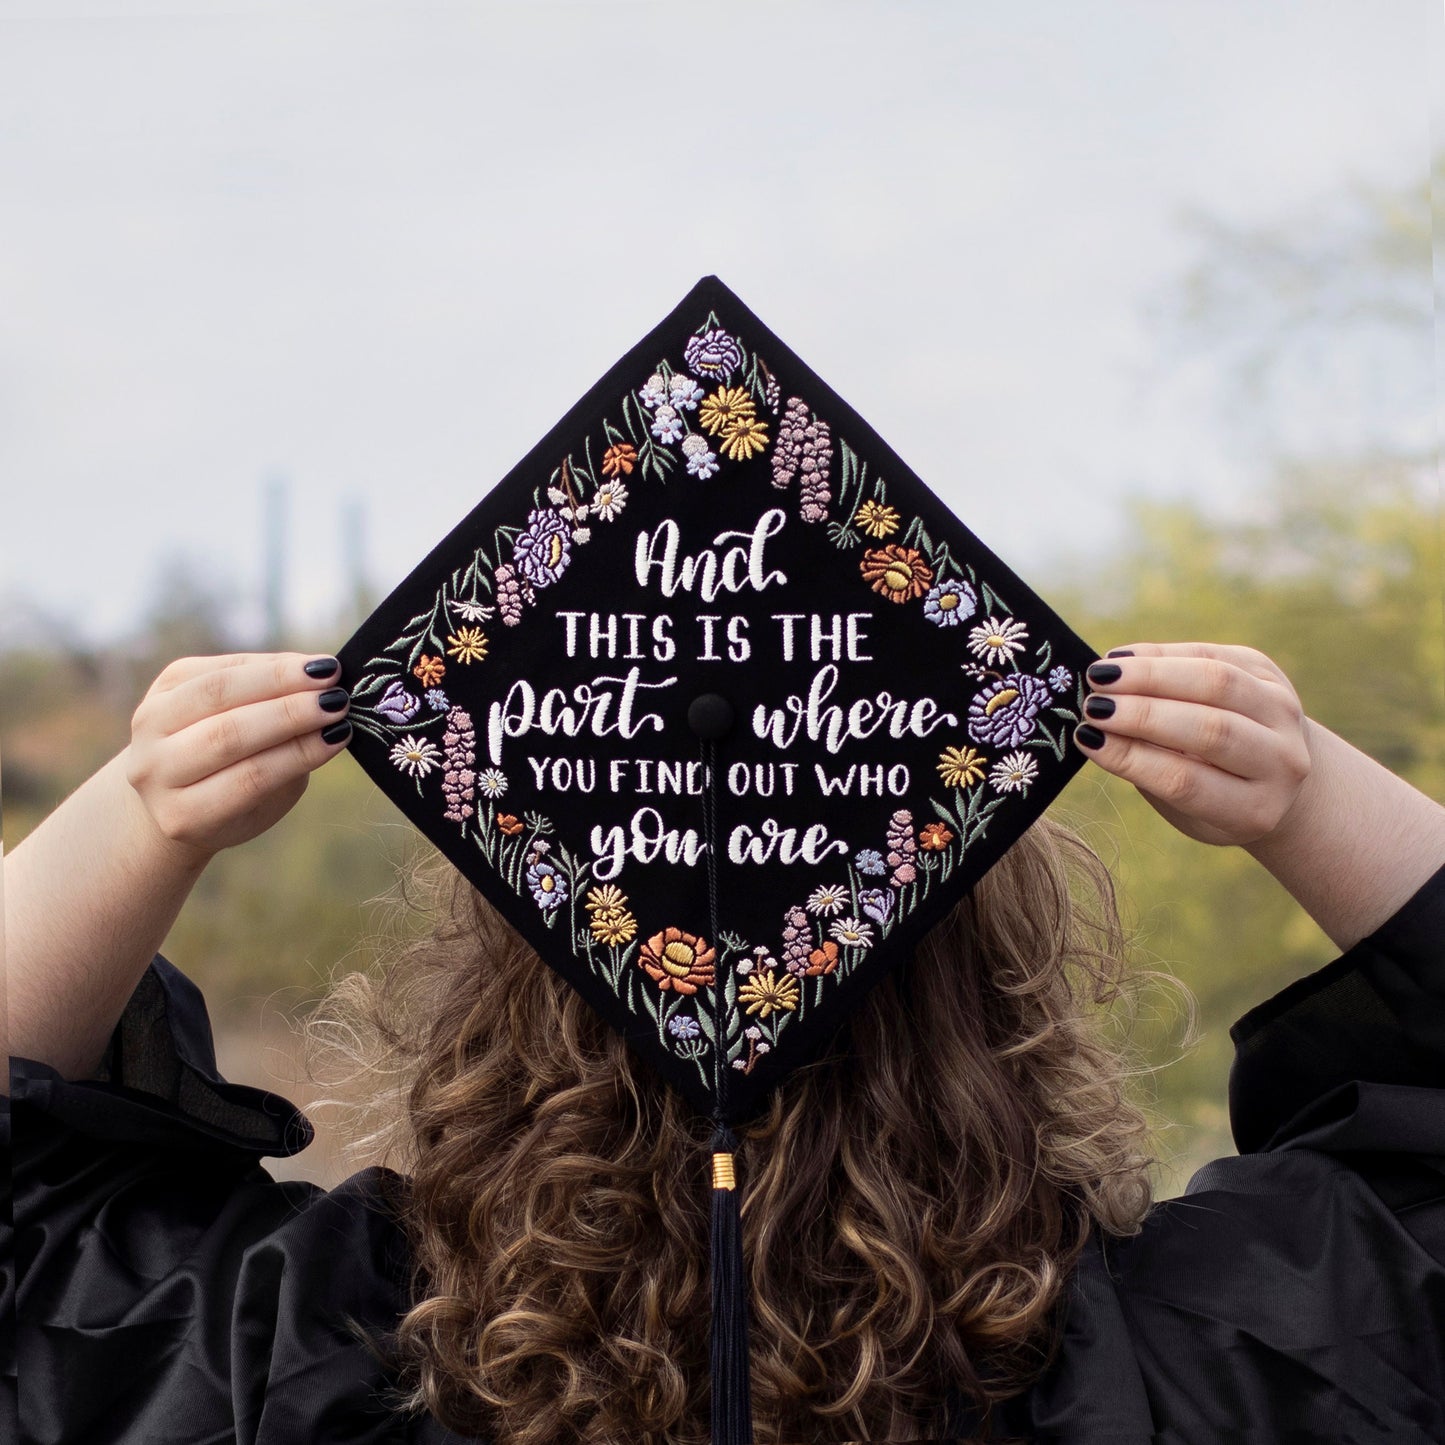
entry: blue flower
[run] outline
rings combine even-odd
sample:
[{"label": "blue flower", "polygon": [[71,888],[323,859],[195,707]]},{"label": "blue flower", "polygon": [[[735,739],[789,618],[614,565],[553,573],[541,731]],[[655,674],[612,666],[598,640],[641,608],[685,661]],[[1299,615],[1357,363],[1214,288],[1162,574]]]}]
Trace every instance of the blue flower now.
[{"label": "blue flower", "polygon": [[1070,670],[1061,665],[1055,667],[1048,673],[1048,683],[1055,693],[1063,693],[1069,689],[1073,681],[1073,676]]},{"label": "blue flower", "polygon": [[873,849],[862,849],[855,856],[855,865],[860,873],[873,876],[880,876],[887,871],[885,862],[880,852]]},{"label": "blue flower", "polygon": [[670,1034],[677,1039],[689,1040],[698,1038],[701,1032],[699,1022],[690,1015],[677,1014],[668,1020],[667,1027]]},{"label": "blue flower", "polygon": [[968,734],[977,743],[1003,748],[1017,748],[1034,733],[1038,712],[1051,701],[1050,691],[1042,679],[1029,674],[1013,673],[991,684],[975,696],[969,707]]},{"label": "blue flower", "polygon": [[568,896],[567,881],[553,864],[543,859],[539,859],[529,867],[526,877],[536,903],[546,913],[557,908]]},{"label": "blue flower", "polygon": [[428,705],[437,711],[444,712],[449,710],[450,704],[444,691],[439,688],[431,688],[426,691],[425,697]]},{"label": "blue flower", "polygon": [[977,598],[974,588],[967,582],[955,579],[942,579],[928,592],[924,602],[924,614],[926,619],[941,627],[955,627],[974,615],[977,609]]},{"label": "blue flower", "polygon": [[377,711],[391,722],[398,724],[404,724],[410,722],[420,710],[421,702],[415,695],[409,692],[401,681],[397,680],[390,684],[377,705]]},{"label": "blue flower", "polygon": [[527,529],[517,537],[514,546],[514,561],[518,570],[535,587],[545,587],[558,579],[570,561],[570,531],[567,523],[559,513],[546,509],[533,509],[529,514]]},{"label": "blue flower", "polygon": [[892,889],[871,889],[860,891],[858,895],[859,905],[865,915],[880,924],[886,923],[891,914],[894,901],[894,894]]}]

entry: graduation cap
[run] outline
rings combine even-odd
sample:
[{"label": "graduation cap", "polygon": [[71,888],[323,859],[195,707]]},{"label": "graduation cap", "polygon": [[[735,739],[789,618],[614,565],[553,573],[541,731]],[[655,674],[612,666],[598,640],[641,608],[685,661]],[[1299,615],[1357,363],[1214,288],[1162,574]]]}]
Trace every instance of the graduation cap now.
[{"label": "graduation cap", "polygon": [[384,600],[339,652],[353,727],[351,751],[375,782],[564,978],[698,1109],[713,1119],[713,1436],[718,1445],[752,1441],[747,1370],[747,1312],[731,1129],[830,1043],[842,1021],[1043,811],[1083,762],[1069,738],[1080,717],[1091,650],[955,516],[880,437],[716,278],[708,277],[605,375]]}]

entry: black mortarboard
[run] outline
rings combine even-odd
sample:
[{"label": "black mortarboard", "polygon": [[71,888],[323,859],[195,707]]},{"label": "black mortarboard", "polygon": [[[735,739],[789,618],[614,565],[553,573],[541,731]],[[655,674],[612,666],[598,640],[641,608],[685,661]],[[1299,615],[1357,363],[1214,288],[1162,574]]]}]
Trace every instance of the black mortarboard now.
[{"label": "black mortarboard", "polygon": [[853,1007],[975,883],[1055,797],[1083,760],[1071,743],[1093,651],[957,519],[876,433],[717,279],[709,277],[613,367],[372,613],[340,651],[357,759],[388,796],[630,1044],[715,1123],[713,1433],[718,1445],[749,1440],[745,1303],[729,1127],[755,1111],[767,1093],[824,1048]]}]

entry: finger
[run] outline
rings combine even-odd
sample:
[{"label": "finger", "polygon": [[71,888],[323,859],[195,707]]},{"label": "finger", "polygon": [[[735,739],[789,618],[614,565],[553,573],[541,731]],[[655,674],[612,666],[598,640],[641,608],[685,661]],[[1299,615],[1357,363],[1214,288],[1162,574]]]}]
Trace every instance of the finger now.
[{"label": "finger", "polygon": [[1280,758],[1287,747],[1287,737],[1240,713],[1178,699],[1124,694],[1116,697],[1090,697],[1084,708],[1091,725],[1108,737],[1141,741],[1191,756],[1240,778],[1276,777]]},{"label": "finger", "polygon": [[306,663],[316,660],[310,655],[297,653],[241,654],[233,658],[182,660],[224,664],[199,668],[183,681],[154,699],[151,722],[163,734],[176,734],[200,720],[249,704],[292,694],[321,692],[333,687],[340,668],[325,677],[315,679],[305,671]]},{"label": "finger", "polygon": [[1203,819],[1241,818],[1250,815],[1256,805],[1257,785],[1195,758],[1126,735],[1109,735],[1098,749],[1083,748],[1076,729],[1075,744],[1101,768],[1135,785],[1140,791],[1184,813]]},{"label": "finger", "polygon": [[1299,720],[1300,706],[1296,694],[1281,673],[1276,680],[1217,657],[1160,655],[1136,656],[1108,659],[1091,665],[1085,673],[1090,689],[1106,695],[1143,695],[1197,703],[1247,716],[1268,727],[1284,727]]},{"label": "finger", "polygon": [[190,785],[176,790],[169,799],[169,808],[174,814],[193,820],[192,825],[200,832],[235,818],[272,799],[281,790],[318,767],[339,751],[347,739],[328,745],[315,730],[240,760]]},{"label": "finger", "polygon": [[[343,689],[331,688],[323,692],[297,692],[236,707],[199,720],[175,734],[161,754],[154,778],[163,786],[182,789],[249,759],[317,733],[346,717],[350,700]],[[327,745],[325,757],[335,750]]]},{"label": "finger", "polygon": [[1214,659],[1233,664],[1260,677],[1287,682],[1286,676],[1268,655],[1248,646],[1205,642],[1159,643],[1135,642],[1110,651],[1106,656],[1111,660],[1125,656],[1176,657]]}]

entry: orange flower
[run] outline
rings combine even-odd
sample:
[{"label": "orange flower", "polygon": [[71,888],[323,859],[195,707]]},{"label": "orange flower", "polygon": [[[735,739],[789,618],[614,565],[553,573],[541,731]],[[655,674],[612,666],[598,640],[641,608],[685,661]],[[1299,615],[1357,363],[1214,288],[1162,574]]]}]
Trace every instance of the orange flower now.
[{"label": "orange flower", "polygon": [[617,443],[607,449],[602,460],[601,469],[604,476],[613,477],[629,474],[633,471],[637,456],[635,447],[627,443]]},{"label": "orange flower", "polygon": [[674,927],[668,927],[646,940],[639,953],[639,964],[664,991],[673,989],[681,994],[694,995],[700,987],[713,985],[715,952],[703,938]]},{"label": "orange flower", "polygon": [[865,552],[860,565],[861,574],[874,590],[893,602],[902,603],[922,596],[931,588],[934,579],[932,570],[918,551],[898,544],[889,544],[885,547]]},{"label": "orange flower", "polygon": [[953,839],[954,835],[943,823],[935,822],[925,826],[919,831],[918,840],[919,846],[928,851],[942,851]]},{"label": "orange flower", "polygon": [[503,833],[509,836],[514,836],[523,830],[524,825],[516,816],[498,812],[496,818],[498,826]]},{"label": "orange flower", "polygon": [[820,947],[814,949],[810,952],[805,973],[807,977],[830,974],[836,969],[840,952],[837,943],[831,940],[825,940]]},{"label": "orange flower", "polygon": [[424,687],[434,687],[439,685],[445,674],[446,666],[441,657],[432,657],[423,653],[417,666],[413,669],[413,673],[421,682]]}]

